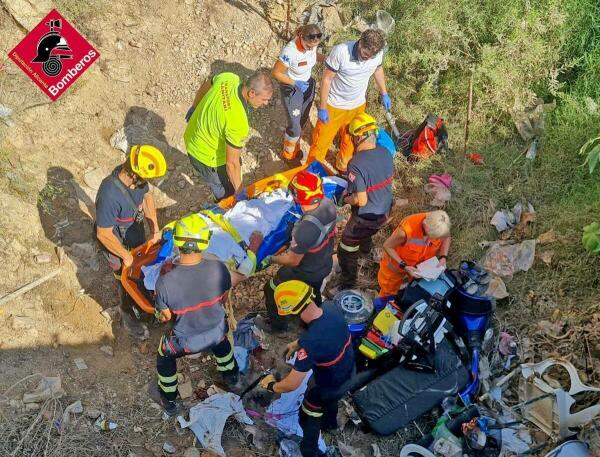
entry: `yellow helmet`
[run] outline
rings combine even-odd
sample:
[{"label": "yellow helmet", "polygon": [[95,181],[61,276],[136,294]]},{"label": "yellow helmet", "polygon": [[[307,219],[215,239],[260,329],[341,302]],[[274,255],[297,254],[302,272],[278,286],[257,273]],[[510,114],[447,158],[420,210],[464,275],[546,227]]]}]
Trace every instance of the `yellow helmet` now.
[{"label": "yellow helmet", "polygon": [[132,171],[143,179],[148,179],[160,177],[166,174],[167,168],[166,161],[161,151],[155,147],[150,145],[133,145],[130,152],[129,159]]},{"label": "yellow helmet", "polygon": [[304,282],[297,280],[289,280],[278,285],[275,289],[274,296],[278,311],[278,314],[283,316],[288,315],[296,315],[301,313],[315,297],[313,288]]},{"label": "yellow helmet", "polygon": [[348,131],[350,135],[355,136],[362,136],[371,131],[375,130],[376,134],[379,128],[376,121],[374,117],[364,112],[356,115],[350,122],[348,127]]},{"label": "yellow helmet", "polygon": [[175,245],[184,251],[201,252],[207,248],[212,234],[205,219],[197,214],[192,214],[182,218],[175,223],[173,238]]}]

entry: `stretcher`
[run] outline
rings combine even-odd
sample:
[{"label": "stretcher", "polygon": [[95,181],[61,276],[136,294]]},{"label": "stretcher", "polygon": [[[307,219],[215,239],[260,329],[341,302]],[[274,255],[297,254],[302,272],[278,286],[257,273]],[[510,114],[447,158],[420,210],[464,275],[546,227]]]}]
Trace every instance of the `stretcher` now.
[{"label": "stretcher", "polygon": [[[160,243],[154,244],[148,242],[132,250],[133,262],[130,267],[123,267],[121,278],[121,283],[125,290],[141,310],[147,313],[154,314],[154,306],[149,297],[147,291],[140,287],[142,280],[142,266],[150,264],[156,259],[161,247]],[[268,192],[280,188],[286,188],[290,180],[299,172],[307,168],[312,171],[322,176],[331,176],[335,174],[331,169],[324,164],[317,162],[313,163],[288,170],[257,181],[246,188],[248,197],[252,198],[264,192]],[[236,202],[234,197],[231,196],[220,201],[218,205],[221,209],[226,210],[232,208]],[[257,255],[259,263],[264,254],[259,249]]]}]

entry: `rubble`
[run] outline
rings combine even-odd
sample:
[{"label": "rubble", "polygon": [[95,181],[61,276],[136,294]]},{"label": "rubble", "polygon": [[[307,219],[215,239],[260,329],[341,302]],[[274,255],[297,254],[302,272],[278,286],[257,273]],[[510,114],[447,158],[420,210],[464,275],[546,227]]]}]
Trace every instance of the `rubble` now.
[{"label": "rubble", "polygon": [[61,386],[61,377],[43,377],[34,391],[23,394],[23,403],[37,403],[52,399],[60,398],[65,394]]}]

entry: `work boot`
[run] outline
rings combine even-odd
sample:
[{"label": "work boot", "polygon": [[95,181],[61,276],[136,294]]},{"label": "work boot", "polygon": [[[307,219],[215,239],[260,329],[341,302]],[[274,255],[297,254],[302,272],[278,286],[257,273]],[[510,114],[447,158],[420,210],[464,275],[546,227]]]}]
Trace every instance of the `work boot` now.
[{"label": "work boot", "polygon": [[242,391],[242,383],[241,383],[239,370],[231,370],[222,373],[223,382],[229,391],[238,394]]},{"label": "work boot", "polygon": [[182,412],[182,407],[180,403],[176,400],[169,400],[164,397],[161,393],[159,388],[156,382],[151,382],[148,388],[148,393],[151,399],[156,403],[160,405],[163,409],[164,415],[163,417],[168,418],[176,416]]},{"label": "work boot", "polygon": [[133,316],[130,313],[121,311],[122,324],[124,328],[130,337],[140,341],[143,341],[149,338],[149,332],[146,326]]}]

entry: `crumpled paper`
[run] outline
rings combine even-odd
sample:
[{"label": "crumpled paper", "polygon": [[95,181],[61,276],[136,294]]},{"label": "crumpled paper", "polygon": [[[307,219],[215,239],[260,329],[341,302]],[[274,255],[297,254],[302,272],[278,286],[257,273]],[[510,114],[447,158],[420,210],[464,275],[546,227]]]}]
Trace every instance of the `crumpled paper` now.
[{"label": "crumpled paper", "polygon": [[433,198],[429,204],[436,207],[443,207],[451,198],[451,193],[450,188],[452,184],[452,177],[446,173],[442,175],[433,175],[428,178],[429,183],[425,185],[424,190],[427,194],[430,194]]}]

